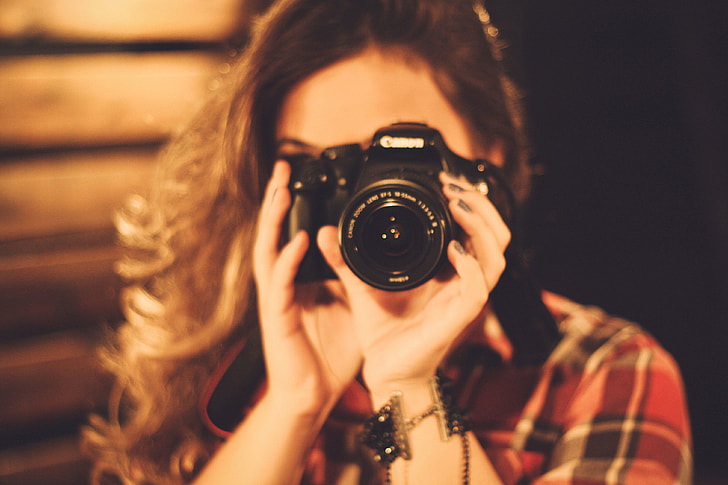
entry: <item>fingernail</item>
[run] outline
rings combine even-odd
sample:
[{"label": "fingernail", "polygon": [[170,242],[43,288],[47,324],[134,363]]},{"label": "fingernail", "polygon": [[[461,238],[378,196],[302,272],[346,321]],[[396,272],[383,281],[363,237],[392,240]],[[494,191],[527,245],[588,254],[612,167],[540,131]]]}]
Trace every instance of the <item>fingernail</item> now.
[{"label": "fingernail", "polygon": [[453,183],[449,184],[448,183],[448,188],[454,192],[461,193],[465,191],[463,188],[455,184],[451,184]]},{"label": "fingernail", "polygon": [[457,252],[461,254],[462,255],[467,255],[467,252],[459,241],[455,240],[453,244],[453,245]]},{"label": "fingernail", "polygon": [[472,210],[468,204],[461,199],[458,202],[458,206],[466,212],[471,213],[472,213]]}]

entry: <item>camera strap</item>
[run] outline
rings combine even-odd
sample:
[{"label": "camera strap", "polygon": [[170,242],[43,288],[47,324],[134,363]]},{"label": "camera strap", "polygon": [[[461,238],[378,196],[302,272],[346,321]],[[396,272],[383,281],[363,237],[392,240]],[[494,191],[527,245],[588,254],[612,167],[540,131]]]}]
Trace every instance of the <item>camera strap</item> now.
[{"label": "camera strap", "polygon": [[493,305],[494,311],[514,349],[513,362],[519,366],[541,365],[546,360],[560,339],[560,335],[556,321],[542,300],[542,292],[526,263],[524,256],[522,231],[516,199],[501,168],[486,160],[475,160],[475,165],[483,164],[485,168],[485,177],[490,189],[489,195],[497,206],[505,205],[508,207],[497,207],[511,231],[511,241],[505,252],[506,267],[497,284],[491,292],[490,299]]}]

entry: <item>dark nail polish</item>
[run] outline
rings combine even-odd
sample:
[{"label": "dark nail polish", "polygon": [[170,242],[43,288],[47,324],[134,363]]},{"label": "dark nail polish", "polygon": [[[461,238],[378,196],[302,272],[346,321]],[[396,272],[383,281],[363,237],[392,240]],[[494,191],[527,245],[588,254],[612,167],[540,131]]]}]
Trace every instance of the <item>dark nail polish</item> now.
[{"label": "dark nail polish", "polygon": [[458,206],[466,212],[471,213],[472,213],[472,210],[468,204],[466,203],[465,203],[462,199],[458,201]]},{"label": "dark nail polish", "polygon": [[454,192],[462,193],[464,190],[463,188],[455,184],[451,184],[453,183],[449,184],[448,183],[448,188]]},{"label": "dark nail polish", "polygon": [[466,255],[467,253],[463,246],[462,245],[459,241],[455,240],[453,244],[456,251],[462,255]]}]

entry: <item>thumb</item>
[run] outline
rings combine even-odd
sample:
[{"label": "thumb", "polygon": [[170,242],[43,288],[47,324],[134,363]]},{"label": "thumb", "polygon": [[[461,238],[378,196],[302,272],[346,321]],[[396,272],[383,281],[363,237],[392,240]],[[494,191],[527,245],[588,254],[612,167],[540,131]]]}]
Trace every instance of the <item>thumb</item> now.
[{"label": "thumb", "polygon": [[338,231],[336,227],[332,226],[323,226],[319,231],[317,235],[317,242],[322,254],[327,262],[345,286],[358,279],[346,264],[341,253],[338,241]]}]

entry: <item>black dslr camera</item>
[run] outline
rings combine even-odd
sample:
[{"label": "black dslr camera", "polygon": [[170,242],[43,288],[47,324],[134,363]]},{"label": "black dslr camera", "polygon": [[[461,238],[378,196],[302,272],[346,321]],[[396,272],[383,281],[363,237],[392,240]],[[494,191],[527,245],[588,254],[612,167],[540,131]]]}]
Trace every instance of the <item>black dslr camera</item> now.
[{"label": "black dslr camera", "polygon": [[297,274],[298,283],[337,278],[324,260],[315,241],[319,228],[325,225],[338,226],[339,243],[344,260],[359,278],[374,287],[392,291],[413,288],[432,278],[447,259],[446,250],[448,243],[457,233],[437,176],[443,170],[456,176],[462,176],[487,193],[487,161],[474,162],[458,156],[447,147],[438,131],[422,124],[398,123],[376,131],[369,149],[364,150],[356,144],[331,147],[324,150],[318,159],[305,154],[288,157],[292,172],[289,186],[292,197],[292,204],[283,229],[284,242],[291,239],[299,230],[307,230],[311,243]]}]

